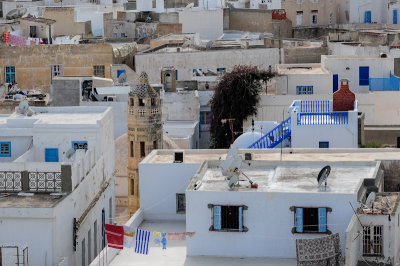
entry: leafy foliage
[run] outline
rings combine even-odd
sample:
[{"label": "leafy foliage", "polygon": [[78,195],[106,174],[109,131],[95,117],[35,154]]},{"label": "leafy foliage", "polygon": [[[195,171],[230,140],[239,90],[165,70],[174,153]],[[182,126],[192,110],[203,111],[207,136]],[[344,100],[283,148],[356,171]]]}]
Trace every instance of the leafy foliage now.
[{"label": "leafy foliage", "polygon": [[242,126],[243,120],[249,116],[257,114],[257,106],[259,99],[259,95],[264,84],[275,75],[269,71],[261,70],[256,67],[241,65],[234,67],[233,71],[224,75],[218,85],[216,86],[214,95],[211,101],[211,111],[212,115],[211,122],[211,148],[229,148],[231,143],[231,131],[229,121],[222,123],[222,119],[234,118],[233,124],[234,132],[234,138],[238,137],[243,131]]}]

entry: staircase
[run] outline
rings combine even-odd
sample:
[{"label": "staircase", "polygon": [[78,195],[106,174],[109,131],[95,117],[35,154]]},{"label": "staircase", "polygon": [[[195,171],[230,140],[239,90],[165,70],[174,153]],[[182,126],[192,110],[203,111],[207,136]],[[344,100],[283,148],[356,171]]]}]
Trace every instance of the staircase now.
[{"label": "staircase", "polygon": [[257,149],[274,148],[284,140],[290,137],[291,135],[291,119],[289,116],[289,118],[285,120],[276,127],[248,147],[250,149]]}]

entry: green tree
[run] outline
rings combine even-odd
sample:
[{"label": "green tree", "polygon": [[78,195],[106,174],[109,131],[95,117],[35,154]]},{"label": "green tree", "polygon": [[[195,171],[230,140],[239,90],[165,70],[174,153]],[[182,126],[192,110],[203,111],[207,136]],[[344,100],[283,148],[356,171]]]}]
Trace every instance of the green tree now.
[{"label": "green tree", "polygon": [[211,101],[211,112],[212,114],[210,131],[211,135],[211,148],[229,148],[232,140],[232,133],[229,120],[223,123],[223,119],[234,119],[233,124],[234,139],[240,135],[243,131],[242,125],[244,120],[249,116],[257,114],[257,106],[259,99],[259,95],[264,84],[275,75],[269,71],[261,70],[256,67],[244,65],[234,66],[233,71],[225,74],[215,89],[215,93]]}]

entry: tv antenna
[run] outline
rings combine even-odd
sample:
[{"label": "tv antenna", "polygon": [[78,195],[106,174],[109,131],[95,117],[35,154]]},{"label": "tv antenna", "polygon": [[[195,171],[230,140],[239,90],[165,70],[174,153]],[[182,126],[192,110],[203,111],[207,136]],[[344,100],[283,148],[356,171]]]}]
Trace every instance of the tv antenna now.
[{"label": "tv antenna", "polygon": [[318,188],[322,187],[324,185],[326,192],[327,186],[327,180],[331,170],[331,168],[328,164],[327,166],[323,167],[319,173],[317,178],[318,184]]}]

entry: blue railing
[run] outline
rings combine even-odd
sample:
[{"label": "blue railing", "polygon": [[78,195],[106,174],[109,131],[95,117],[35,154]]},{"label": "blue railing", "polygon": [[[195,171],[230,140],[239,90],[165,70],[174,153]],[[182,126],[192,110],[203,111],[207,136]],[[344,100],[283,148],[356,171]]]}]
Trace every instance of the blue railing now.
[{"label": "blue railing", "polygon": [[311,112],[309,113],[298,113],[297,116],[297,125],[339,125],[348,124],[348,112],[337,112],[319,113]]},{"label": "blue railing", "polygon": [[274,148],[284,140],[291,136],[291,119],[290,117],[284,121],[277,126],[258,140],[249,146],[248,148],[253,149],[257,149]]},{"label": "blue railing", "polygon": [[331,108],[331,101],[327,100],[320,100],[316,101],[301,101],[300,112],[318,112],[316,113],[328,112],[332,111]]},{"label": "blue railing", "polygon": [[372,91],[399,91],[400,89],[400,78],[391,74],[390,73],[390,78],[370,78],[369,81],[369,90]]}]

